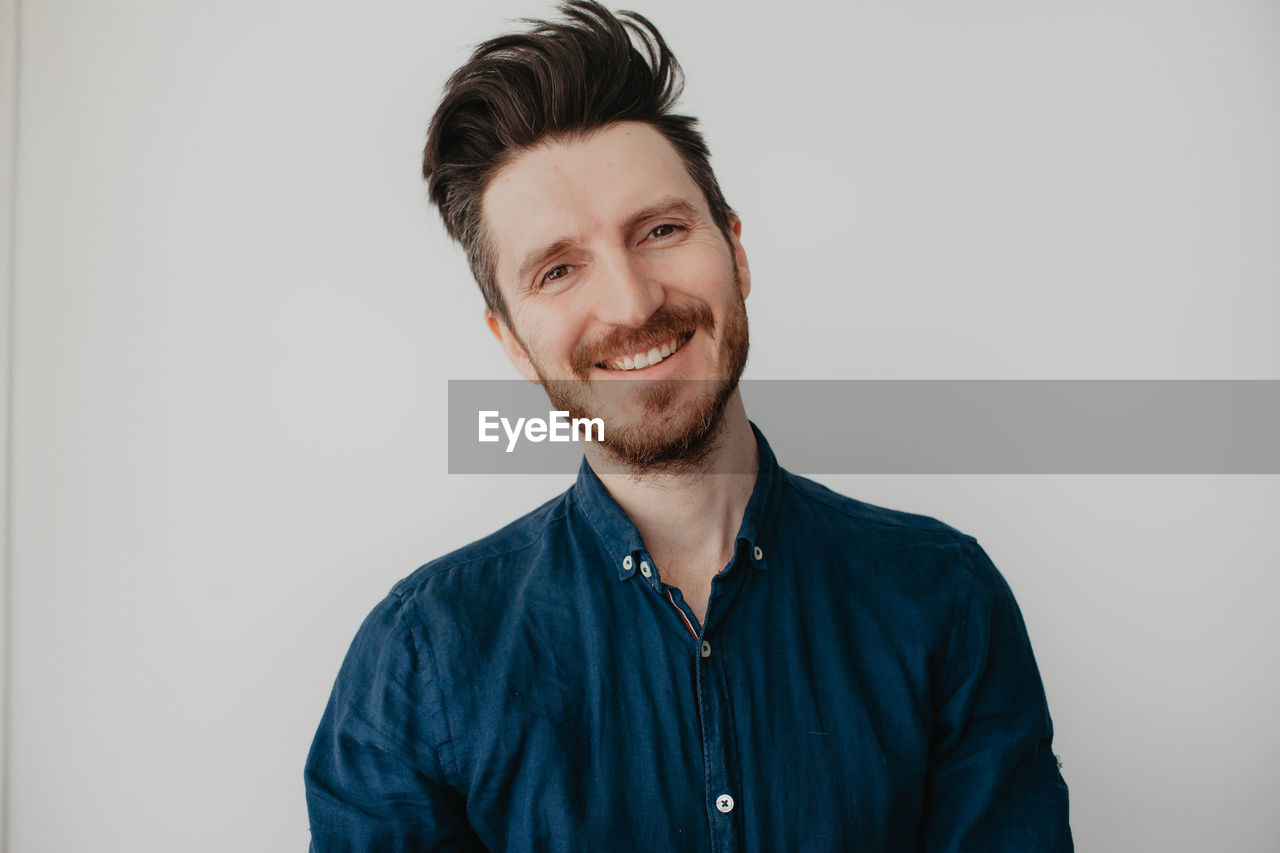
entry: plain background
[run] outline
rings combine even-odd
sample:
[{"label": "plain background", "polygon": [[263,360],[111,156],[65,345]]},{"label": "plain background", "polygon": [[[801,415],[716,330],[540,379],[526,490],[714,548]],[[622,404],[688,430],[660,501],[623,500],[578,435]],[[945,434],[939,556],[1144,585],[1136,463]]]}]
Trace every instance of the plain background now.
[{"label": "plain background", "polygon": [[[567,486],[570,477],[448,477],[442,409],[447,379],[515,376],[482,324],[480,295],[429,206],[418,173],[423,134],[443,81],[474,44],[549,4],[237,0],[207,5],[150,0],[20,0],[20,15],[6,14],[3,76],[5,123],[15,118],[13,231],[7,621],[7,850],[12,851],[302,851],[308,838],[301,769],[333,679],[356,626],[393,583],[419,565],[502,525]],[[750,378],[1280,378],[1280,6],[1272,2],[695,3],[651,0],[643,5],[687,68],[686,111],[701,117],[722,186],[741,215],[753,274]],[[821,477],[859,499],[936,516],[980,538],[1023,606],[1048,692],[1080,851],[1273,851],[1280,848],[1280,653],[1279,477]]]}]

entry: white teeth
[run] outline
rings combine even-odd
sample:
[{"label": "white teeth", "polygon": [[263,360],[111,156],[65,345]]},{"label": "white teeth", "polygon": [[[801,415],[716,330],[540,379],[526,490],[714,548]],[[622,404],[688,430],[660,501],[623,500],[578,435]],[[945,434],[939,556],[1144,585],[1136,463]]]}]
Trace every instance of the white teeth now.
[{"label": "white teeth", "polygon": [[626,370],[641,369],[658,363],[677,351],[683,342],[680,338],[675,338],[659,347],[651,348],[647,353],[643,352],[621,358],[608,363],[609,367],[616,370]]}]

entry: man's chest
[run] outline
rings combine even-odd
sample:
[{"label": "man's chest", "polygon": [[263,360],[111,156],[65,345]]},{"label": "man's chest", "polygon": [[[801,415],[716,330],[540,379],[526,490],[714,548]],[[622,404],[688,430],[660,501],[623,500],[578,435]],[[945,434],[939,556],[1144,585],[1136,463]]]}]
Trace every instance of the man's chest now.
[{"label": "man's chest", "polygon": [[529,837],[535,849],[583,849],[584,838],[606,846],[621,837],[633,839],[618,849],[633,849],[642,838],[646,849],[747,850],[799,849],[846,849],[851,842],[909,846],[920,810],[928,747],[930,711],[925,646],[899,637],[895,654],[885,654],[884,627],[855,607],[837,620],[846,629],[833,634],[831,604],[796,592],[780,601],[753,590],[735,590],[731,604],[696,638],[667,595],[656,589],[634,588],[642,594],[614,613],[606,604],[576,612],[567,637],[564,607],[554,620],[531,612],[484,636],[467,661],[444,662],[445,701],[453,755],[470,816],[477,830],[508,845]]}]

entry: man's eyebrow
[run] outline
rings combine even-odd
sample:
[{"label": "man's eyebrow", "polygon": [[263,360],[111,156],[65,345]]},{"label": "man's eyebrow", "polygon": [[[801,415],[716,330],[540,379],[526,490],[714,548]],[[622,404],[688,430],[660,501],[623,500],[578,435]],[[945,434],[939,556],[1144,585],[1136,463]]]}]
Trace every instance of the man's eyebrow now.
[{"label": "man's eyebrow", "polygon": [[527,254],[518,271],[517,276],[518,283],[523,283],[532,272],[548,260],[573,246],[578,241],[572,237],[561,237],[538,249],[533,250]]},{"label": "man's eyebrow", "polygon": [[658,202],[639,211],[629,219],[627,226],[627,231],[648,219],[669,215],[680,215],[686,217],[693,218],[698,215],[697,208],[686,200],[678,197],[672,197]]},{"label": "man's eyebrow", "polygon": [[[630,230],[646,220],[666,215],[678,215],[691,218],[698,216],[698,209],[685,199],[678,197],[664,199],[637,212],[628,219],[624,230]],[[571,236],[565,236],[556,239],[540,248],[532,250],[526,255],[517,272],[517,280],[522,283],[538,267],[556,255],[573,246],[579,240]]]}]

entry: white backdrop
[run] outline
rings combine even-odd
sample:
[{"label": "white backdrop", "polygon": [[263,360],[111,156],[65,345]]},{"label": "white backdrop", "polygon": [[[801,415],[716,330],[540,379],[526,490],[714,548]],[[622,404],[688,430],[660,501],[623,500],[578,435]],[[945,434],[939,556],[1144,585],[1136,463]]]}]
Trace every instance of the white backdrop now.
[{"label": "white backdrop", "polygon": [[[300,769],[335,674],[357,624],[393,583],[423,562],[497,528],[566,486],[570,477],[450,477],[445,473],[445,380],[515,375],[482,325],[480,295],[428,205],[417,173],[425,126],[446,75],[510,17],[550,12],[549,4],[227,0],[216,5],[139,0],[22,0],[12,411],[7,844],[9,851],[303,851],[308,837]],[[645,1],[689,74],[684,109],[702,118],[723,188],[741,215],[753,273],[751,378],[1280,378],[1280,6],[1265,1],[855,4]],[[1273,851],[1280,848],[1280,630],[1276,626],[1280,477],[821,477],[859,499],[934,515],[978,537],[1009,580],[1024,610],[1047,688],[1081,851]]]}]

